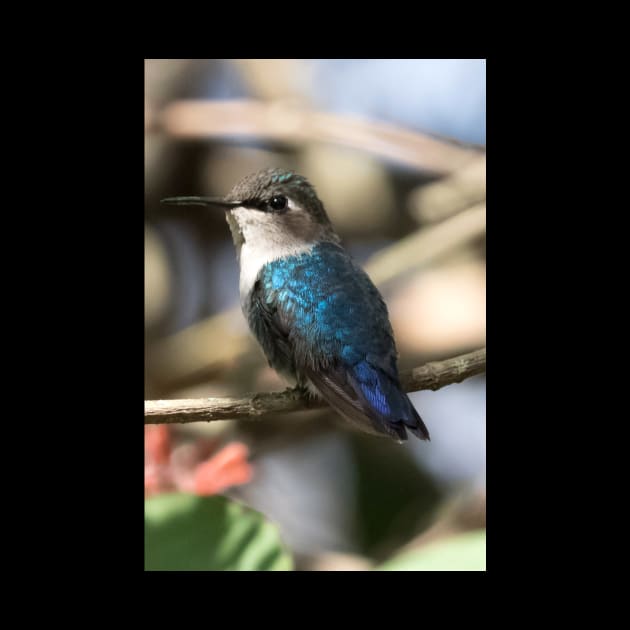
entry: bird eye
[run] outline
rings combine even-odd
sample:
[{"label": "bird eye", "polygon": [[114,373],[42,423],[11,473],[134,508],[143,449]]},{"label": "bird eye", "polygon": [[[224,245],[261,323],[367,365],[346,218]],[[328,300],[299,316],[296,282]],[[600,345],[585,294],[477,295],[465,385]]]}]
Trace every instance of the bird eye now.
[{"label": "bird eye", "polygon": [[269,206],[275,211],[279,211],[283,210],[287,208],[288,202],[287,198],[284,196],[278,195],[280,196],[274,196],[269,202]]}]

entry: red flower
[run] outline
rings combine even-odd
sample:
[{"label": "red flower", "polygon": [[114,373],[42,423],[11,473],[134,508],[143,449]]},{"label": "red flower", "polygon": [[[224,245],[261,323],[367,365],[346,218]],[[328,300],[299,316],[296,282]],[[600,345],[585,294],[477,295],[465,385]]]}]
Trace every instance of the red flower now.
[{"label": "red flower", "polygon": [[244,443],[234,442],[227,445],[207,461],[198,465],[195,471],[195,479],[194,490],[197,495],[210,495],[218,493],[231,486],[248,483],[252,478],[253,473],[251,465],[247,462],[248,450]]},{"label": "red flower", "polygon": [[245,444],[233,441],[216,452],[217,444],[215,440],[200,440],[194,443],[185,443],[172,448],[170,428],[166,425],[150,425],[145,427],[145,496],[173,490],[179,490],[205,496],[219,493],[232,486],[248,483],[252,479],[253,471],[247,459],[249,453]]}]

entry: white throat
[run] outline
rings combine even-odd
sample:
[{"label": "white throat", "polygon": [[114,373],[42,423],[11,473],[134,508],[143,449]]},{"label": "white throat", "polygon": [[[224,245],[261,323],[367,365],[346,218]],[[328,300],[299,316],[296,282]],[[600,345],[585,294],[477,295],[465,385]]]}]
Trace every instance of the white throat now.
[{"label": "white throat", "polygon": [[[267,215],[257,210],[241,207],[232,210],[227,216],[228,222],[233,233],[237,230],[242,234],[242,242],[238,243],[235,237],[240,266],[240,295],[243,306],[254,285],[257,277],[262,267],[275,260],[308,252],[321,240],[321,233],[319,229],[287,231],[286,226],[279,222],[274,215]],[[302,220],[303,215],[296,213],[285,218],[290,221],[298,221]],[[304,236],[298,237],[294,234],[303,232]]]},{"label": "white throat", "polygon": [[273,248],[262,242],[253,242],[251,243],[246,241],[241,248],[240,259],[240,294],[242,302],[248,296],[252,289],[259,273],[263,266],[275,260],[304,253],[311,251],[316,242],[305,243],[288,243],[274,246]]}]

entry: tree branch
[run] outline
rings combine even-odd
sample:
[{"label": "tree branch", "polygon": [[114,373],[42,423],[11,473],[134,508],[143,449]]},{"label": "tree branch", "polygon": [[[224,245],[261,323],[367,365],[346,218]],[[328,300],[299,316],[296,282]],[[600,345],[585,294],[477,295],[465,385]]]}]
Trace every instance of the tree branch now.
[{"label": "tree branch", "polygon": [[[286,390],[282,392],[260,393],[241,398],[230,397],[174,400],[145,401],[145,424],[184,423],[203,421],[232,420],[260,420],[272,416],[308,409],[324,408],[328,405],[321,400],[307,398],[295,390]],[[486,361],[486,349],[479,350],[442,361],[431,362],[402,374],[401,383],[406,392],[413,392],[421,390],[436,390],[451,384],[460,382],[470,377],[485,371]]]}]

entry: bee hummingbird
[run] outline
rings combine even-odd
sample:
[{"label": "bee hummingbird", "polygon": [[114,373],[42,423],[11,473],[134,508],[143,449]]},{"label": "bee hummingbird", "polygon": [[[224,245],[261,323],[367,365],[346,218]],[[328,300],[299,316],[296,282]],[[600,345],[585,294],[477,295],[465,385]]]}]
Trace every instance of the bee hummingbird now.
[{"label": "bee hummingbird", "polygon": [[176,197],[162,200],[170,204],[214,206],[225,210],[240,265],[240,294],[242,310],[252,332],[261,346],[271,367],[301,388],[322,397],[355,427],[372,434],[407,440],[407,429],[422,440],[429,440],[429,432],[399,382],[396,347],[385,303],[371,280],[344,249],[313,186],[303,177],[293,172],[279,169],[267,169],[245,177],[224,198]]}]

